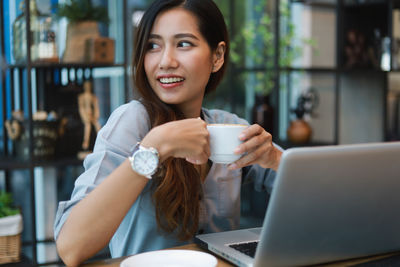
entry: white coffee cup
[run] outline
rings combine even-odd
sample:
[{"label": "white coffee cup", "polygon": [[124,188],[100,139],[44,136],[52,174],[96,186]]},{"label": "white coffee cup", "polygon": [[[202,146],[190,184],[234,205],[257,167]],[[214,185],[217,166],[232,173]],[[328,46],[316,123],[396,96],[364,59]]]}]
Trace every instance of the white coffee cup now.
[{"label": "white coffee cup", "polygon": [[211,154],[210,158],[214,163],[218,163],[229,164],[239,159],[242,155],[238,154],[234,154],[234,149],[238,147],[242,142],[239,138],[240,133],[249,126],[241,124],[208,124],[207,126],[210,136],[210,144]]}]

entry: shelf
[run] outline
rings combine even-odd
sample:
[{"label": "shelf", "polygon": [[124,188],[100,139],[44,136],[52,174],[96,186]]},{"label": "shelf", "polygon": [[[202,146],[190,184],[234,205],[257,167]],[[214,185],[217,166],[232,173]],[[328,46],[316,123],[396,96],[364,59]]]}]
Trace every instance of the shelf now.
[{"label": "shelf", "polygon": [[[33,63],[29,64],[30,68],[106,68],[121,67],[125,67],[125,65],[123,64],[115,64],[95,63],[61,63],[45,62],[41,62],[39,63]],[[6,65],[6,68],[27,68],[28,64],[25,63],[18,63],[16,64],[10,64]]]},{"label": "shelf", "polygon": [[344,7],[348,7],[352,8],[354,7],[356,8],[373,6],[380,5],[380,6],[388,4],[386,0],[345,0],[343,4]]},{"label": "shelf", "polygon": [[304,68],[300,67],[284,67],[279,69],[282,72],[303,72],[301,71],[308,72],[333,72],[333,73],[337,71],[337,68],[331,67],[308,67]]},{"label": "shelf", "polygon": [[22,253],[21,260],[20,262],[8,263],[4,266],[13,267],[28,267],[33,266],[31,267],[35,266],[30,259],[25,256]]},{"label": "shelf", "polygon": [[[318,72],[333,73],[337,72],[342,73],[351,72],[358,73],[356,72],[368,73],[372,73],[370,72],[377,73],[398,72],[400,72],[400,69],[398,70],[385,71],[380,69],[366,68],[347,68],[341,67],[337,68],[333,67],[304,67],[306,68],[298,67],[282,67],[278,69],[281,72]],[[254,67],[252,68],[237,68],[236,70],[239,72],[260,72],[273,70],[273,68],[269,69],[260,67]]]},{"label": "shelf", "polygon": [[[336,72],[338,68],[332,67],[304,67],[306,68],[298,67],[281,67],[280,66],[279,71],[284,72],[298,71],[298,72],[302,71],[309,72]],[[241,72],[254,72],[261,71],[259,72],[267,71],[271,71],[275,70],[275,68],[255,67],[241,67],[236,69],[236,71]]]},{"label": "shelf", "polygon": [[300,3],[306,5],[317,7],[329,7],[333,8],[336,7],[337,3],[337,1],[333,0],[291,0],[291,3]]},{"label": "shelf", "polygon": [[64,158],[48,160],[33,160],[31,161],[27,160],[23,160],[13,157],[14,158],[1,156],[0,159],[0,170],[27,169],[33,167],[53,167],[72,166],[70,165],[75,166],[82,165],[82,160],[80,160],[76,158]]}]

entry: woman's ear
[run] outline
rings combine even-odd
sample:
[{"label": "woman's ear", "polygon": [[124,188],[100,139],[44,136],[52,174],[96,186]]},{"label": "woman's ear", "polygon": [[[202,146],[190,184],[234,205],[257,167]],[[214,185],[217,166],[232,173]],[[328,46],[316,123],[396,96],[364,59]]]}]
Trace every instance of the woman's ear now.
[{"label": "woman's ear", "polygon": [[212,71],[213,73],[218,72],[221,67],[223,66],[224,62],[224,58],[226,47],[226,45],[224,41],[221,41],[214,52],[213,59],[213,66]]}]

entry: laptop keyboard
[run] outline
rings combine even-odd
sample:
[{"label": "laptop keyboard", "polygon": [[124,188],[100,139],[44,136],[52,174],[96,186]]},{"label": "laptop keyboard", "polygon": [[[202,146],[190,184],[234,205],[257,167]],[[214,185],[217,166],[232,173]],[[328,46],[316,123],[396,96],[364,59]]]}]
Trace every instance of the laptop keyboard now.
[{"label": "laptop keyboard", "polygon": [[258,241],[256,241],[254,242],[243,243],[233,244],[229,245],[229,247],[233,248],[253,258],[254,258],[256,250],[258,243]]}]

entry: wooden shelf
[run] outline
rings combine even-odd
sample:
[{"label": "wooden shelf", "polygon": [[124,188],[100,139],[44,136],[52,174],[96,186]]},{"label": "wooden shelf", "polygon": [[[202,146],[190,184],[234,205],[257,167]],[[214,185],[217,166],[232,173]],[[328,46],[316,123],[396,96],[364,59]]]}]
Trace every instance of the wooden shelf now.
[{"label": "wooden shelf", "polygon": [[65,63],[43,62],[35,62],[30,64],[24,63],[8,64],[7,63],[6,68],[26,68],[29,66],[32,68],[106,68],[121,67],[125,67],[125,65],[123,64],[116,64],[94,63]]}]

